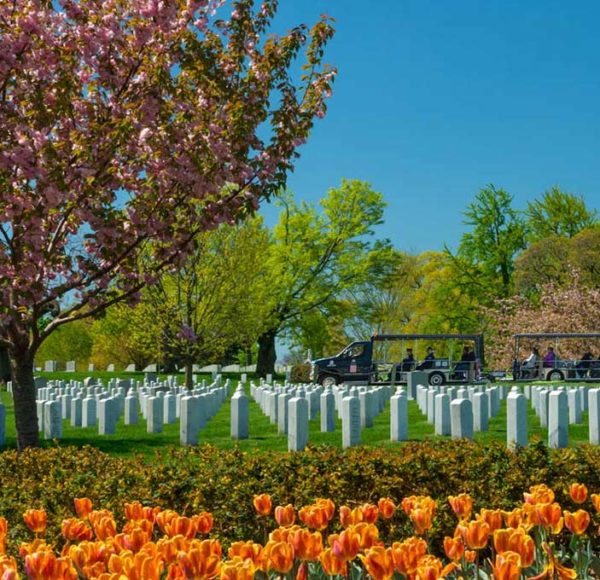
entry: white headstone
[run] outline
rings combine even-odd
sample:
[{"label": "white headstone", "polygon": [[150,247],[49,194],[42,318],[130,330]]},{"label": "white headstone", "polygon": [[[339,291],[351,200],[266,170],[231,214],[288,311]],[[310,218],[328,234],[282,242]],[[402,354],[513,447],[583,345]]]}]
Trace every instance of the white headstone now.
[{"label": "white headstone", "polygon": [[567,395],[564,389],[550,392],[549,401],[549,418],[548,435],[549,437],[548,446],[552,448],[562,448],[568,446],[568,429],[569,415]]},{"label": "white headstone", "polygon": [[320,396],[320,428],[321,432],[331,432],[335,431],[336,420],[335,417],[335,399],[330,385],[328,386]]},{"label": "white headstone", "polygon": [[44,403],[44,433],[45,439],[58,439],[62,438],[62,425],[61,406],[58,401],[48,401]]},{"label": "white headstone", "polygon": [[198,444],[199,433],[201,420],[200,415],[201,415],[200,400],[193,396],[185,396],[181,399],[180,422],[180,444],[183,446],[194,446]]},{"label": "white headstone", "polygon": [[66,371],[69,372],[75,372],[76,370],[76,362],[74,361],[67,361],[66,364]]},{"label": "white headstone", "polygon": [[95,370],[95,365],[93,363],[89,363],[88,366],[88,372],[94,372]]},{"label": "white headstone", "polygon": [[308,406],[308,402],[301,392],[295,397],[290,399],[288,403],[288,451],[302,451],[306,446],[308,442],[309,411]]},{"label": "white headstone", "polygon": [[77,397],[72,398],[71,403],[70,416],[71,426],[76,427],[82,427],[82,406],[83,400],[79,396],[75,396]]},{"label": "white headstone", "polygon": [[595,388],[593,389],[589,389],[588,393],[588,410],[589,432],[589,443],[593,445],[600,445],[600,389]]},{"label": "white headstone", "polygon": [[405,441],[408,437],[408,402],[406,392],[402,387],[398,387],[395,394],[390,398],[390,410],[391,414],[390,419],[390,437],[391,441]]},{"label": "white headstone", "polygon": [[240,385],[236,390],[231,398],[230,419],[230,431],[232,439],[247,439],[249,435],[249,402],[243,387]]},{"label": "white headstone", "polygon": [[104,398],[98,404],[98,433],[101,435],[114,435],[116,431],[117,415],[117,403],[114,398]]},{"label": "white headstone", "polygon": [[483,432],[488,430],[489,408],[489,399],[487,393],[477,392],[473,394],[473,421],[474,431]]},{"label": "white headstone", "polygon": [[146,399],[147,415],[147,433],[160,433],[163,429],[163,398],[152,396]]},{"label": "white headstone", "polygon": [[282,392],[277,398],[278,410],[278,433],[287,435],[288,431],[288,403],[291,398],[290,394],[286,392]]},{"label": "white headstone", "polygon": [[97,419],[97,403],[94,397],[89,396],[84,398],[82,404],[82,427],[95,427]]},{"label": "white headstone", "polygon": [[115,370],[115,365],[112,363],[110,363],[107,367],[107,372],[114,372]]},{"label": "white headstone", "polygon": [[518,387],[514,386],[507,397],[507,446],[511,449],[518,447],[525,447],[528,443],[527,406],[527,400],[525,395],[521,394]]},{"label": "white headstone", "polygon": [[164,397],[163,402],[163,420],[164,424],[172,424],[176,422],[176,398],[171,392],[167,392]]},{"label": "white headstone", "polygon": [[453,439],[464,438],[473,439],[473,413],[471,401],[467,398],[459,398],[451,402],[451,434]]},{"label": "white headstone", "polygon": [[361,415],[360,402],[357,396],[354,395],[356,389],[351,389],[350,396],[344,397],[342,401],[342,443],[344,448],[359,445],[361,444]]},{"label": "white headstone", "polygon": [[435,396],[435,434],[445,436],[451,434],[450,397],[448,394],[439,394]]},{"label": "white headstone", "polygon": [[124,405],[124,425],[134,425],[138,423],[139,415],[139,402],[137,397],[130,391],[125,398]]},{"label": "white headstone", "polygon": [[582,407],[580,393],[579,389],[569,389],[567,393],[568,400],[569,414],[569,424],[582,424]]}]

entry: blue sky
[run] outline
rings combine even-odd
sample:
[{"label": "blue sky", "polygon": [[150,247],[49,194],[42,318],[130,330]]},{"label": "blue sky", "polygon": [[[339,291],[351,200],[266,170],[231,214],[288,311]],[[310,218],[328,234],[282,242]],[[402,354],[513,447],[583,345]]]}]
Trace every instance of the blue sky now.
[{"label": "blue sky", "polygon": [[[464,229],[462,212],[479,189],[491,183],[515,195],[515,207],[520,209],[553,185],[584,197],[588,207],[600,209],[600,37],[596,28],[600,17],[600,1],[526,0],[281,0],[275,28],[279,31],[301,22],[313,23],[323,11],[336,19],[337,32],[325,59],[340,69],[326,118],[317,124],[287,184],[298,198],[315,202],[344,178],[366,180],[383,193],[388,205],[385,224],[378,231],[381,237],[389,237],[397,248],[412,252],[441,249],[444,243],[455,248]],[[263,211],[269,224],[274,221],[275,210],[267,205]]]}]

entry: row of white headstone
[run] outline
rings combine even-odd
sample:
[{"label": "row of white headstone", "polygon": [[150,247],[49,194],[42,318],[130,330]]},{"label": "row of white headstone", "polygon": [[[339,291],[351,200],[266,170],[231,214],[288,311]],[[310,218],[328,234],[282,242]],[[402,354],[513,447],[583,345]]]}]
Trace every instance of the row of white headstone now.
[{"label": "row of white headstone", "polygon": [[[548,428],[548,445],[553,448],[566,447],[568,443],[568,425],[582,422],[582,410],[589,413],[589,444],[600,444],[600,390],[583,386],[569,388],[526,385],[523,393],[519,387],[507,385],[448,387],[427,387],[415,384],[415,401],[438,435],[472,439],[475,432],[488,430],[489,420],[497,415],[505,399],[507,407],[507,446],[511,448],[528,445],[528,421],[527,402],[529,398],[538,416],[545,415],[540,426]],[[271,422],[278,425],[278,433],[288,435],[288,449],[296,451],[304,448],[308,442],[309,421],[314,419],[320,410],[321,416],[321,431],[326,432],[335,430],[335,412],[342,420],[342,445],[347,447],[361,444],[361,429],[371,427],[375,416],[382,411],[386,401],[390,399],[390,440],[401,441],[408,439],[408,396],[405,388],[399,387],[391,397],[391,387],[357,387],[337,386],[325,389],[317,385],[294,386],[286,384],[282,386],[264,384],[259,386],[251,385],[251,395]],[[232,407],[232,426],[235,419]]]},{"label": "row of white headstone", "polygon": [[[55,381],[37,380],[37,412],[39,429],[46,439],[61,439],[63,435],[63,421],[68,419],[73,427],[98,427],[98,435],[115,435],[118,421],[122,417],[125,425],[138,424],[140,413],[146,422],[148,433],[161,433],[165,424],[170,424],[180,420],[180,444],[185,445],[197,445],[200,431],[217,412],[229,394],[230,380],[222,384],[220,374],[214,383],[207,385],[206,381],[196,384],[192,390],[177,385],[177,377],[170,377],[164,382],[143,382],[126,379],[111,379],[106,387],[99,381],[88,379],[84,381]],[[5,422],[0,411],[0,432],[4,431]],[[8,383],[8,390],[12,393],[12,384]]]},{"label": "row of white headstone", "polygon": [[[121,415],[125,425],[137,424],[140,412],[146,422],[148,433],[161,433],[163,425],[180,421],[180,444],[197,445],[200,431],[219,409],[230,391],[230,380],[222,384],[221,376],[217,375],[215,382],[209,385],[203,380],[190,391],[178,385],[176,376],[161,382],[111,379],[105,387],[101,380],[89,379],[82,381],[49,381],[36,378],[39,426],[47,439],[61,438],[63,420],[69,420],[74,427],[97,427],[100,435],[114,434]],[[589,418],[589,442],[600,445],[600,390],[586,387],[556,388],[543,385],[525,385],[523,392],[516,386],[502,385],[496,386],[430,387],[415,385],[415,402],[439,435],[449,435],[454,438],[473,438],[474,432],[487,430],[489,420],[497,414],[504,399],[507,405],[507,443],[509,447],[524,446],[528,444],[527,403],[529,399],[543,427],[548,428],[548,443],[551,448],[568,446],[568,424],[582,423],[582,413],[587,411]],[[372,427],[374,419],[390,400],[390,440],[399,441],[408,439],[408,402],[411,397],[402,386],[394,391],[390,386],[364,387],[335,386],[325,388],[319,385],[269,384],[261,380],[260,385],[250,384],[251,395],[281,434],[288,437],[288,449],[296,451],[303,449],[308,442],[308,423],[320,414],[321,432],[335,431],[337,413],[342,423],[342,445],[347,447],[361,444],[361,429]],[[231,399],[231,438],[242,439],[249,437],[249,402],[241,382]],[[0,445],[4,444],[5,409],[0,407]]]}]

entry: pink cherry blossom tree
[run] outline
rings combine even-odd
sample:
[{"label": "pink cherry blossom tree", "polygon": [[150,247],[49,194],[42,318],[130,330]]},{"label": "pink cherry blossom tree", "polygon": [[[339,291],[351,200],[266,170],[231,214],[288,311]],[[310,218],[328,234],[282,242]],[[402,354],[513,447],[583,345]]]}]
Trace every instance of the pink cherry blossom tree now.
[{"label": "pink cherry blossom tree", "polygon": [[194,245],[194,236],[223,222],[234,222],[253,212],[261,201],[280,188],[316,118],[323,116],[335,71],[322,63],[324,47],[334,32],[326,16],[311,28],[300,26],[279,37],[267,34],[277,7],[277,0],[77,0],[9,0],[0,2],[0,345],[7,349],[11,361],[18,449],[39,444],[32,365],[35,352],[46,337],[63,323],[94,315],[118,301],[134,300],[141,287],[155,281],[163,270],[179,268]]}]

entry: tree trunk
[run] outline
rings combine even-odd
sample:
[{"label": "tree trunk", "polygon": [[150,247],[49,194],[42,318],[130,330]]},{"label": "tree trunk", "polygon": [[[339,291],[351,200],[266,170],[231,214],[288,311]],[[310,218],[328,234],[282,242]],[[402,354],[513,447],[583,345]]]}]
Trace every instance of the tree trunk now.
[{"label": "tree trunk", "polygon": [[274,367],[276,359],[275,339],[278,331],[275,328],[264,333],[259,337],[258,342],[259,347],[258,351],[256,373],[260,377],[266,377],[267,374],[274,374]]},{"label": "tree trunk", "polygon": [[188,390],[193,390],[193,359],[190,357],[186,357],[185,372],[185,385]]},{"label": "tree trunk", "polygon": [[14,405],[15,420],[17,436],[17,446],[19,451],[29,447],[39,447],[39,434],[36,399],[36,390],[33,375],[34,361],[33,356],[28,349],[24,353],[16,350],[9,352]]}]

